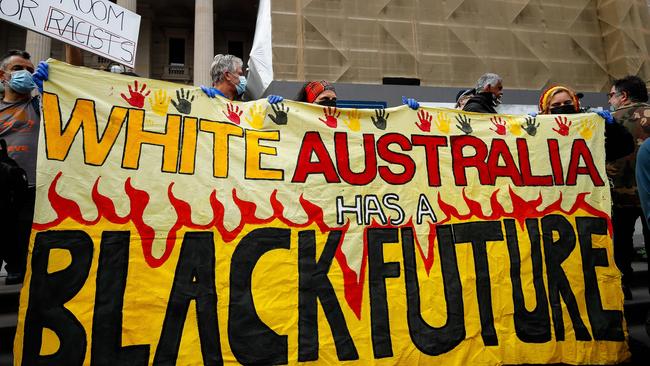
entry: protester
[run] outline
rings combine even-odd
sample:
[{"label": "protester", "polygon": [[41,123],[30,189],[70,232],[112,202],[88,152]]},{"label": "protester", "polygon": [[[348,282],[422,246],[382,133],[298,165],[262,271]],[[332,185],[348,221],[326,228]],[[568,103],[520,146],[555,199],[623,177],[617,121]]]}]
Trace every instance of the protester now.
[{"label": "protester", "polygon": [[[639,217],[644,217],[637,189],[636,174],[635,170],[636,162],[637,143],[632,143],[634,151],[630,154],[608,164],[607,171],[612,183],[612,221],[614,232],[613,240],[617,264],[623,273],[623,281],[626,298],[632,298],[629,287],[633,272],[631,263],[634,256],[633,237],[636,222]],[[646,103],[648,100],[647,89],[644,81],[636,76],[628,76],[614,81],[608,97],[616,121],[630,132],[635,142],[646,140],[648,136],[646,119],[650,117],[650,105]],[[642,220],[644,243],[647,254],[650,250],[650,232],[646,220]],[[647,282],[650,286],[650,276]]]},{"label": "protester", "polygon": [[333,85],[326,81],[322,80],[320,81],[311,81],[304,84],[301,88],[296,98],[297,101],[317,104],[328,107],[336,107],[337,96],[336,91]]},{"label": "protester", "polygon": [[568,87],[559,85],[555,85],[550,87],[543,91],[540,97],[538,106],[539,108],[539,114],[569,114],[580,113],[580,100],[576,92],[572,89]]},{"label": "protester", "polygon": [[[27,51],[11,50],[0,60],[0,78],[3,84],[4,95],[0,105],[0,138],[8,148],[3,152],[5,164],[14,162],[25,172],[28,186],[26,195],[17,201],[15,197],[5,197],[5,201],[15,202],[15,206],[0,208],[9,215],[0,223],[2,235],[0,237],[0,259],[5,261],[8,274],[6,284],[21,283],[24,276],[27,249],[32,223],[35,197],[37,145],[40,122],[40,103],[38,97],[32,96],[35,88],[42,92],[43,83],[48,77],[48,68],[46,63],[40,62],[34,74],[34,66]],[[0,179],[4,182],[15,181],[16,177],[5,176]],[[2,173],[6,174],[10,169],[2,169]],[[7,190],[0,193],[7,196]]]},{"label": "protester", "polygon": [[212,87],[201,86],[201,88],[209,97],[213,98],[218,95],[230,100],[234,100],[241,97],[244,93],[246,89],[247,81],[243,68],[243,61],[238,57],[228,54],[217,54],[214,58],[210,68],[210,72],[212,83]]},{"label": "protester", "polygon": [[[246,90],[247,83],[247,79],[244,74],[243,65],[243,61],[238,57],[228,54],[217,54],[214,58],[210,70],[210,74],[213,82],[211,87],[201,85],[201,89],[205,94],[211,98],[218,96],[231,100],[240,99]],[[283,97],[276,95],[271,95],[267,97],[270,104],[275,104],[283,101]]]},{"label": "protester", "polygon": [[[615,262],[623,274],[623,288],[625,296],[629,300],[632,296],[629,287],[632,271],[631,264],[632,252],[630,254],[632,242],[632,235],[636,218],[631,219],[631,223],[619,221],[625,218],[625,213],[613,206],[612,213],[614,250]],[[628,159],[630,154],[634,152],[634,140],[629,131],[608,112],[604,111],[596,112],[606,120],[605,129],[605,150],[608,174],[610,169],[610,164],[618,159]],[[539,114],[573,114],[583,112],[580,107],[580,99],[574,90],[568,87],[560,85],[556,85],[548,88],[542,92],[539,101]],[[625,240],[629,235],[629,245]],[[618,224],[614,221],[618,220]],[[631,224],[631,232],[629,227]]]},{"label": "protester", "polygon": [[481,113],[496,114],[495,107],[501,104],[501,100],[503,93],[502,79],[499,75],[492,73],[486,73],[479,78],[475,89],[476,93],[474,96],[470,97],[463,108],[464,111]]},{"label": "protester", "polygon": [[458,92],[456,96],[456,102],[455,109],[458,109],[463,110],[464,107],[469,99],[476,94],[476,89],[472,88],[473,89],[463,89]]},{"label": "protester", "polygon": [[[559,85],[555,85],[547,88],[542,93],[539,100],[539,114],[571,114],[589,112],[585,110],[581,109],[579,95],[570,87]],[[607,111],[592,111],[605,119],[605,153],[607,162],[620,158],[629,154],[634,151],[632,137],[628,131],[619,124],[615,123],[612,115]]]}]

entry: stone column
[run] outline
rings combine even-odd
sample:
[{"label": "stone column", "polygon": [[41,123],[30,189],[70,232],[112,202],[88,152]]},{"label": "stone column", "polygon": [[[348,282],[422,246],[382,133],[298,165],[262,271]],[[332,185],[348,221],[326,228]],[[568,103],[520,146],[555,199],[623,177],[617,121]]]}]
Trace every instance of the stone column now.
[{"label": "stone column", "polygon": [[36,65],[39,61],[43,60],[47,60],[50,56],[51,50],[51,39],[48,37],[32,31],[27,31],[25,50],[30,53],[31,57],[31,61]]},{"label": "stone column", "polygon": [[140,76],[150,78],[150,63],[151,41],[151,18],[142,16],[141,20],[136,57],[135,72]]},{"label": "stone column", "polygon": [[137,13],[137,0],[117,0],[117,4],[135,13]]},{"label": "stone column", "polygon": [[194,42],[194,49],[193,82],[195,86],[203,85],[210,86],[212,82],[210,75],[210,68],[214,55],[214,36],[213,31],[214,27],[213,20],[213,0],[195,0]]}]

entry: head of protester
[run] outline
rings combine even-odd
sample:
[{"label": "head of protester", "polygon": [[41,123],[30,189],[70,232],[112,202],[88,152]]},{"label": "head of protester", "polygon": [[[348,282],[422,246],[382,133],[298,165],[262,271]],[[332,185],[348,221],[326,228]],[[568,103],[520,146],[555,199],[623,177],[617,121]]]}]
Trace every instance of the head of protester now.
[{"label": "head of protester", "polygon": [[4,55],[0,61],[0,79],[3,85],[3,101],[9,103],[24,101],[31,99],[33,90],[37,88],[42,94],[43,85],[43,81],[48,79],[48,64],[44,62],[39,62],[36,72],[29,53],[22,50],[10,50]]},{"label": "head of protester", "polygon": [[317,104],[328,107],[336,107],[337,99],[336,91],[333,85],[326,81],[322,80],[320,81],[313,81],[305,83],[301,89],[297,97],[297,101],[305,102],[315,104]]},{"label": "head of protester", "polygon": [[473,89],[463,89],[458,92],[456,96],[456,102],[455,109],[459,109],[462,110],[466,104],[469,99],[476,94],[476,89],[472,88]]},{"label": "head of protester", "polygon": [[501,104],[501,100],[503,93],[503,81],[501,77],[494,73],[486,73],[479,78],[476,85],[476,94],[468,99],[463,109],[464,111],[482,113],[497,113],[495,107]]},{"label": "head of protester", "polygon": [[645,82],[637,76],[630,75],[623,78],[615,80],[608,95],[608,101],[613,111],[614,111],[637,104],[647,103],[648,99],[648,91]]},{"label": "head of protester", "polygon": [[538,105],[539,109],[539,114],[571,114],[580,113],[580,99],[575,91],[568,87],[560,85],[555,85],[549,87],[543,91],[540,97]]},{"label": "head of protester", "polygon": [[243,67],[243,62],[239,57],[228,54],[217,54],[214,58],[210,68],[210,72],[212,83],[212,87],[201,86],[201,88],[209,97],[213,98],[218,95],[225,98],[232,100],[239,98],[244,94],[247,85],[247,81]]},{"label": "head of protester", "polygon": [[30,54],[25,51],[15,50],[11,50],[4,56],[0,62],[0,80],[2,80],[4,91],[3,101],[10,103],[30,99],[32,92],[37,86],[32,77],[34,70],[34,66],[30,59]]}]

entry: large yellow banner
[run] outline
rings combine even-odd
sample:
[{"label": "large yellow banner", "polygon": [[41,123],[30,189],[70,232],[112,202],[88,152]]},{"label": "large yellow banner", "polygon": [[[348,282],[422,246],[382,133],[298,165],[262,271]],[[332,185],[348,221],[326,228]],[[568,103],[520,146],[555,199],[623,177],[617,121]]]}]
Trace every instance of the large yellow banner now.
[{"label": "large yellow banner", "polygon": [[265,99],[245,103],[209,98],[196,88],[85,69],[50,60],[50,80],[45,85],[38,161],[37,199],[27,277],[22,292],[15,350],[16,364],[91,365],[337,364],[386,365],[563,363],[580,364],[616,363],[628,358],[620,275],[613,262],[609,188],[605,173],[603,120],[595,114],[540,117],[474,114],[445,109],[396,107],[383,110],[338,109],[288,101],[270,106]]}]

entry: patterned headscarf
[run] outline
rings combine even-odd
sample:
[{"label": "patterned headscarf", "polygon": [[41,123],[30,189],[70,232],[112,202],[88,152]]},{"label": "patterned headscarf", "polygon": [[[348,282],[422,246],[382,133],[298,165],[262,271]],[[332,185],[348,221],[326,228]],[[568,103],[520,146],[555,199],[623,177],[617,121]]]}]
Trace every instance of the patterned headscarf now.
[{"label": "patterned headscarf", "polygon": [[550,87],[543,91],[540,97],[538,106],[540,114],[550,114],[550,102],[553,96],[561,92],[567,92],[570,96],[573,101],[573,105],[578,113],[580,109],[580,103],[579,98],[575,91],[571,88],[559,85],[555,85]]},{"label": "patterned headscarf", "polygon": [[320,81],[314,81],[309,83],[305,86],[306,100],[309,103],[313,103],[320,94],[326,90],[331,90],[335,92],[335,88],[327,81],[322,80]]}]

